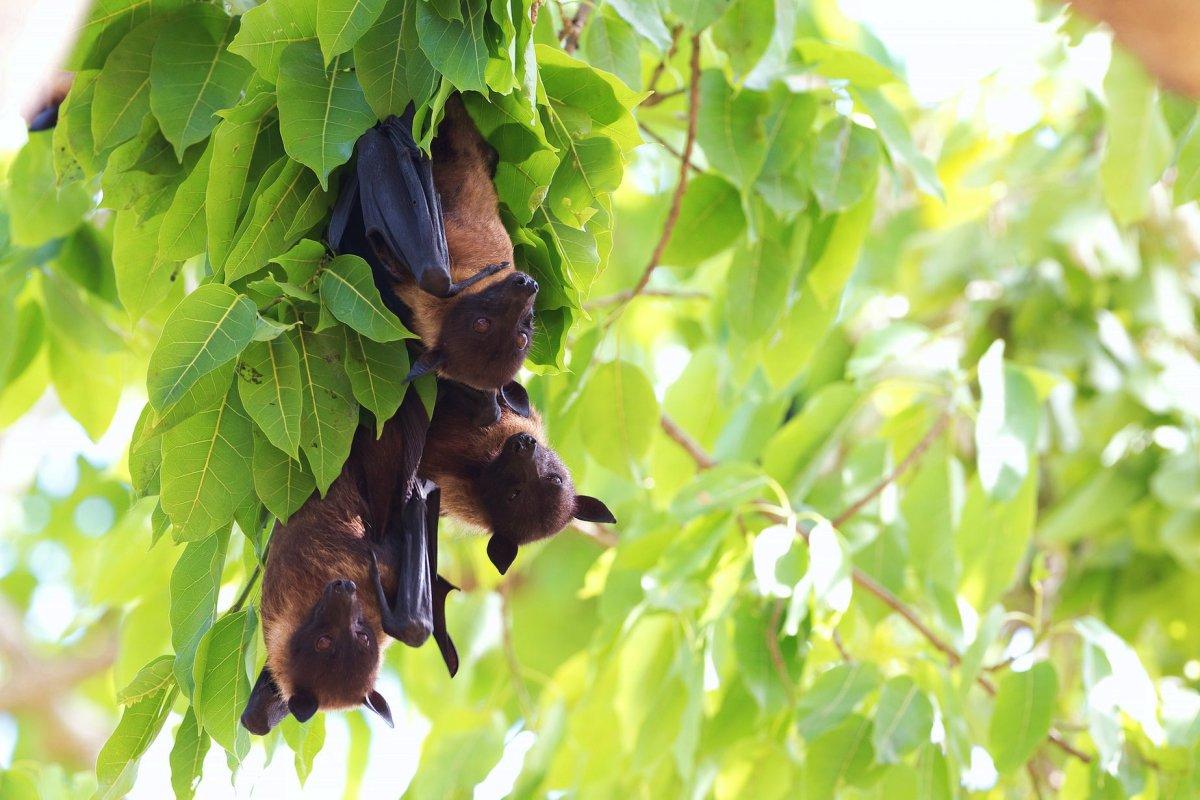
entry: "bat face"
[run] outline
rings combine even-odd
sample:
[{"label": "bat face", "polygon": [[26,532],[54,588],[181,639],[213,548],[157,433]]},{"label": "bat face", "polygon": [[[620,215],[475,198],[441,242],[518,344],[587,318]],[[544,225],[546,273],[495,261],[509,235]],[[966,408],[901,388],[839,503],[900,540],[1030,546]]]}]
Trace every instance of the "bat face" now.
[{"label": "bat face", "polygon": [[515,271],[511,275],[478,291],[463,295],[455,300],[443,319],[435,351],[440,360],[439,374],[479,389],[493,390],[512,381],[526,358],[533,339],[534,305],[538,289],[538,283],[527,274]]},{"label": "bat face", "polygon": [[344,708],[359,705],[372,693],[380,661],[380,648],[376,633],[365,618],[356,585],[350,580],[335,580],[329,582],[308,617],[295,631],[287,643],[286,676],[279,676],[283,684],[293,688],[293,701],[298,697],[316,709]]}]

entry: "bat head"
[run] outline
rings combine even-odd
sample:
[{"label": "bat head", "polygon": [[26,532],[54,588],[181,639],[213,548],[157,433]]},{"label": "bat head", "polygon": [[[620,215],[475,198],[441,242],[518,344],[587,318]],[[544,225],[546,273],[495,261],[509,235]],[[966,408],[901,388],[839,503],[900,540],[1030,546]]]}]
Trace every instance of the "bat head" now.
[{"label": "bat head", "polygon": [[532,277],[522,272],[514,271],[505,278],[495,281],[476,291],[466,292],[450,301],[440,324],[436,344],[424,354],[414,367],[412,377],[434,369],[441,375],[478,389],[495,390],[511,382],[525,360],[533,340],[534,304],[539,286]]},{"label": "bat head", "polygon": [[530,433],[520,432],[507,438],[498,455],[485,467],[479,483],[482,488],[482,502],[493,533],[488,545],[489,558],[501,573],[505,573],[515,557],[519,546],[555,534],[564,528],[572,518],[597,522],[616,522],[615,518],[602,501],[589,496],[576,494],[570,474],[556,453],[539,442]]},{"label": "bat head", "polygon": [[[386,701],[374,688],[381,655],[378,630],[366,619],[354,581],[338,579],[329,582],[307,616],[286,641],[283,657],[274,665],[279,675],[264,666],[241,718],[243,726],[253,733],[263,735],[289,713],[303,723],[320,710],[331,710],[365,705],[392,724],[391,714]],[[285,698],[281,685],[290,690]]]}]

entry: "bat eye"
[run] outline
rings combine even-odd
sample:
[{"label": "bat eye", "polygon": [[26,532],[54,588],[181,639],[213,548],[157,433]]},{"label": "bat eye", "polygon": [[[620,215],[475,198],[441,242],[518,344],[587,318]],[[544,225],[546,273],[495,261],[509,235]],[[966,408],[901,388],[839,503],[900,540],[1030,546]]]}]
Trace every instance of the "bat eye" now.
[{"label": "bat eye", "polygon": [[563,477],[557,474],[554,474],[549,477],[549,480],[555,485],[560,487],[563,483]]},{"label": "bat eye", "polygon": [[529,342],[529,336],[524,333],[520,333],[516,338],[516,342],[518,350],[524,350],[528,346]]},{"label": "bat eye", "polygon": [[506,499],[510,502],[514,501],[521,493],[521,489],[517,488],[510,492]]},{"label": "bat eye", "polygon": [[319,652],[328,652],[332,646],[332,638],[328,635],[322,635],[317,640],[315,644],[315,649]]},{"label": "bat eye", "polygon": [[487,333],[490,329],[491,325],[491,320],[486,317],[480,317],[475,320],[472,326],[474,331],[481,334]]},{"label": "bat eye", "polygon": [[359,631],[356,635],[359,643],[365,647],[368,647],[370,644],[370,638],[368,634],[364,631]]}]

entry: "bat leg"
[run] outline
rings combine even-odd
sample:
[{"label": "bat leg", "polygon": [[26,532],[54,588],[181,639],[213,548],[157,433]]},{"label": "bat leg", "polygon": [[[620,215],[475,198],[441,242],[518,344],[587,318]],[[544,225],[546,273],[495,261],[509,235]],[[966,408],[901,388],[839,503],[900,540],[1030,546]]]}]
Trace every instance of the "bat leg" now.
[{"label": "bat leg", "polygon": [[446,293],[438,296],[447,297],[452,297],[482,280],[493,275],[509,266],[509,262],[505,261],[488,265],[473,275],[457,283],[452,283],[445,289]]},{"label": "bat leg", "polygon": [[392,598],[388,598],[382,584],[377,564],[372,553],[371,579],[379,602],[383,630],[390,636],[412,647],[418,647],[428,639],[433,629],[433,589],[426,529],[427,499],[417,488],[408,499],[399,515],[393,516],[390,525],[398,554],[396,593]]}]

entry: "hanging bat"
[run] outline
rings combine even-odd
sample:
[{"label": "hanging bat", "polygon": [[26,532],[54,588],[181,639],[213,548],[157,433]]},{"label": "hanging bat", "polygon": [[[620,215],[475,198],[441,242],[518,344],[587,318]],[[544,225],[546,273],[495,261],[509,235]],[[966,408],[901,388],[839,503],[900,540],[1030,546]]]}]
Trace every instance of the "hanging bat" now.
[{"label": "hanging bat", "polygon": [[490,531],[487,555],[502,575],[514,561],[519,546],[556,534],[573,519],[605,523],[617,521],[602,500],[576,493],[572,478],[557,454],[546,445],[540,417],[529,405],[523,387],[518,394],[510,388],[505,396],[522,398],[520,411],[503,401],[498,421],[485,427],[476,426],[479,399],[451,382],[439,382],[439,395],[418,473],[440,486],[443,512],[471,526]]},{"label": "hanging bat", "polygon": [[513,246],[499,214],[497,193],[492,181],[497,156],[477,130],[457,95],[446,102],[445,115],[432,144],[432,159],[425,157],[411,136],[413,110],[389,119],[362,135],[356,145],[355,161],[344,180],[329,228],[329,243],[336,252],[357,254],[368,262],[385,303],[420,337],[426,349],[413,365],[409,380],[431,371],[481,390],[496,391],[512,381],[524,361],[532,341],[537,281],[513,267]]},{"label": "hanging bat", "polygon": [[392,724],[388,703],[374,687],[388,636],[415,647],[434,636],[452,677],[458,669],[458,655],[445,627],[445,598],[454,587],[436,573],[438,494],[435,486],[414,476],[425,438],[427,416],[416,392],[409,392],[398,414],[388,422],[378,442],[364,427],[356,435],[349,460],[325,497],[312,496],[285,524],[278,525],[271,540],[262,589],[261,614],[268,656],[240,719],[245,729],[262,736],[289,713],[304,722],[318,711],[365,706]]}]

